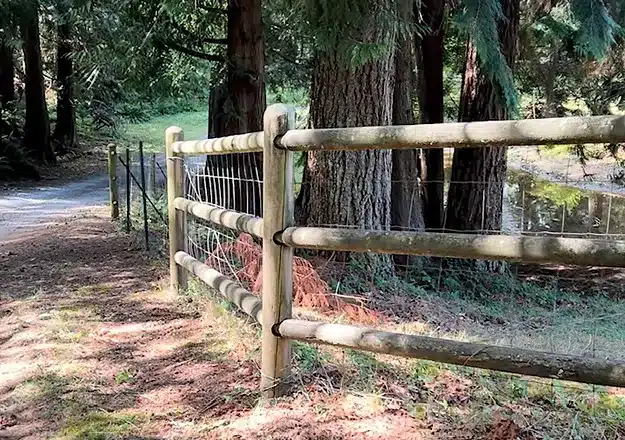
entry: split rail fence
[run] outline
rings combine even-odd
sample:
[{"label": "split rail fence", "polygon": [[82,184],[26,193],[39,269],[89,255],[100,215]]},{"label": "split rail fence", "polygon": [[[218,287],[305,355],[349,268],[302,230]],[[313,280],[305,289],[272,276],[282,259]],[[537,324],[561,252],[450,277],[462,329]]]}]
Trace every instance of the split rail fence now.
[{"label": "split rail fence", "polygon": [[[171,126],[166,132],[167,174],[171,286],[177,289],[186,289],[188,273],[193,274],[262,325],[262,389],[266,396],[276,396],[283,392],[291,361],[290,341],[295,340],[526,375],[625,388],[625,360],[593,358],[383,331],[356,326],[292,319],[293,249],[388,253],[410,255],[612,267],[625,267],[625,241],[600,239],[457,234],[449,233],[365,230],[297,226],[294,222],[293,151],[364,150],[368,149],[461,148],[493,145],[526,146],[553,144],[625,142],[625,116],[576,117],[552,119],[329,129],[294,129],[295,111],[285,106],[277,104],[268,108],[264,117],[264,131],[201,141],[184,141],[182,129]],[[263,152],[263,189],[262,218],[186,198],[184,164],[185,156],[238,154]],[[231,279],[190,255],[188,251],[187,217],[201,219],[228,229],[249,234],[262,240],[262,300]]]}]

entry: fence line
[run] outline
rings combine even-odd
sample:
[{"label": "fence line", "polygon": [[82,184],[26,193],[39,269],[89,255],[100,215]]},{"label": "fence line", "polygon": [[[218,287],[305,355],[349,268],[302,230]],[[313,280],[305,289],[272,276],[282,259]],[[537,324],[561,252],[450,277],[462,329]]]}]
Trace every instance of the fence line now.
[{"label": "fence line", "polygon": [[172,146],[172,153],[189,156],[194,155],[210,155],[236,153],[255,152],[263,152],[263,132],[252,133],[197,141],[176,141]]},{"label": "fence line", "polygon": [[[541,237],[515,237],[500,235],[471,235],[350,230],[342,228],[296,228],[293,219],[294,196],[292,151],[358,150],[400,148],[482,147],[490,144],[507,145],[531,145],[582,142],[625,142],[625,117],[616,116],[515,121],[494,121],[457,124],[435,124],[424,126],[372,127],[337,129],[293,130],[293,112],[280,104],[267,108],[263,132],[202,141],[182,141],[182,130],[172,126],[166,131],[171,287],[183,289],[186,285],[186,271],[194,274],[263,324],[261,388],[267,396],[276,396],[283,392],[282,386],[289,372],[290,352],[289,339],[333,345],[535,376],[625,387],[625,361],[600,359],[481,344],[466,343],[446,339],[385,332],[357,327],[291,319],[293,248],[368,251],[470,258],[512,259],[521,261],[613,266],[625,266],[625,243],[618,241]],[[263,151],[264,187],[263,218],[185,199],[183,168],[183,155],[240,153]],[[187,253],[186,214],[229,228],[262,237],[262,303],[248,291]]]},{"label": "fence line", "polygon": [[593,384],[599,383],[605,385],[620,387],[625,387],[625,361],[606,360],[489,345],[381,331],[357,326],[291,319],[287,319],[275,325],[273,331],[280,337],[317,344],[350,348],[378,353],[396,355],[470,367]]}]

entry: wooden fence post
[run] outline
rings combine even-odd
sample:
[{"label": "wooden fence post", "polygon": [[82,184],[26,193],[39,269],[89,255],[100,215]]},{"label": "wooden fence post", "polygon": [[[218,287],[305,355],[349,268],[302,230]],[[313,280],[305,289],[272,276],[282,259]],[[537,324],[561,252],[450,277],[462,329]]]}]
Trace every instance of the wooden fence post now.
[{"label": "wooden fence post", "polygon": [[108,144],[108,162],[109,184],[109,197],[111,213],[111,218],[116,221],[119,217],[119,197],[117,173],[117,159],[116,144]]},{"label": "wooden fence post", "polygon": [[285,392],[285,380],[289,373],[291,350],[289,341],[276,336],[273,327],[291,316],[292,294],[292,249],[278,244],[274,240],[275,234],[293,225],[294,208],[293,183],[293,153],[275,147],[276,138],[295,126],[295,114],[293,110],[281,104],[276,104],[267,108],[264,117],[264,143],[263,166],[264,173],[263,198],[263,225],[262,294],[262,348],[261,389],[266,397],[277,397]]},{"label": "wooden fence post", "polygon": [[167,165],[168,221],[169,239],[170,287],[177,290],[186,289],[187,285],[187,273],[185,269],[177,265],[175,258],[176,251],[187,251],[186,222],[186,213],[175,209],[174,203],[175,197],[185,197],[185,180],[183,164],[183,158],[175,154],[172,149],[174,143],[184,139],[183,130],[178,127],[172,126],[167,129],[165,133],[165,137]]}]

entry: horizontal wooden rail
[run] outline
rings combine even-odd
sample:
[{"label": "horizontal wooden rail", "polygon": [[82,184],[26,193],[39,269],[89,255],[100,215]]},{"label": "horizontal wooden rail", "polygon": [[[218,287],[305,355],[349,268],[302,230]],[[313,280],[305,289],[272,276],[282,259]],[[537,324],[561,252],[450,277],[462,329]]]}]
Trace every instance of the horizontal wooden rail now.
[{"label": "horizontal wooden rail", "polygon": [[262,315],[262,307],[261,300],[250,292],[242,287],[219,272],[209,267],[185,252],[181,251],[175,254],[175,262],[196,276],[209,286],[216,290],[229,301],[237,306],[242,311],[260,323]]},{"label": "horizontal wooden rail", "polygon": [[181,210],[198,218],[238,231],[248,233],[257,237],[262,238],[263,224],[262,218],[257,217],[239,212],[220,208],[206,204],[179,197],[174,200],[174,205],[177,210]]},{"label": "horizontal wooden rail", "polygon": [[481,235],[446,233],[384,231],[307,227],[289,227],[275,237],[276,241],[289,247],[319,250],[338,251],[370,252],[460,258],[520,261],[534,263],[547,263],[613,267],[625,267],[625,241],[597,239],[495,235]]},{"label": "horizontal wooden rail", "polygon": [[181,155],[210,155],[234,153],[239,153],[262,152],[264,141],[263,132],[255,132],[251,133],[204,140],[177,142],[173,144],[173,153]]},{"label": "horizontal wooden rail", "polygon": [[273,330],[276,335],[288,339],[308,342],[316,344],[329,345],[440,362],[519,374],[609,386],[625,387],[625,361],[600,359],[536,351],[517,348],[496,346],[382,331],[349,325],[287,319],[275,326]]},{"label": "horizontal wooden rail", "polygon": [[525,120],[430,124],[424,125],[389,126],[349,128],[290,130],[277,140],[277,146],[292,151],[385,149],[446,148],[476,147],[490,145],[511,145],[522,146],[552,144],[595,143],[612,143],[625,142],[625,116],[592,116]]}]

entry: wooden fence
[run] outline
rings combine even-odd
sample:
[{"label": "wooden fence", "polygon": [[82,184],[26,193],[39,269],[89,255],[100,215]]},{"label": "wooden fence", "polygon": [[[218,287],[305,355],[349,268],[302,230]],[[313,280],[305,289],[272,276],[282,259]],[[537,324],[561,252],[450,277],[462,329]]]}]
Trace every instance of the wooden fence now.
[{"label": "wooden fence", "polygon": [[[182,129],[171,126],[166,132],[167,172],[171,286],[177,289],[185,289],[189,271],[217,291],[262,325],[262,391],[269,397],[281,395],[291,359],[290,340],[303,341],[521,374],[603,385],[625,387],[625,360],[601,359],[387,332],[355,326],[291,319],[293,278],[292,270],[293,248],[320,250],[385,253],[485,259],[500,259],[529,262],[625,267],[625,241],[595,239],[452,234],[338,229],[332,228],[298,227],[294,224],[293,151],[308,151],[478,147],[492,144],[521,146],[552,144],[625,142],[625,117],[613,116],[401,126],[294,130],[294,110],[278,104],[268,107],[264,117],[264,131],[201,141],[184,141]],[[264,186],[262,218],[185,199],[183,160],[186,155],[215,155],[263,151]],[[199,218],[230,229],[251,234],[262,239],[262,301],[244,288],[188,254],[186,232],[187,216]]]}]

